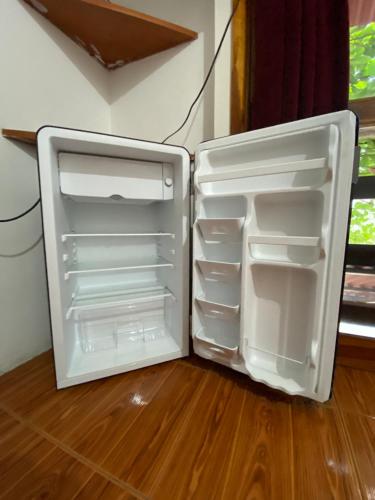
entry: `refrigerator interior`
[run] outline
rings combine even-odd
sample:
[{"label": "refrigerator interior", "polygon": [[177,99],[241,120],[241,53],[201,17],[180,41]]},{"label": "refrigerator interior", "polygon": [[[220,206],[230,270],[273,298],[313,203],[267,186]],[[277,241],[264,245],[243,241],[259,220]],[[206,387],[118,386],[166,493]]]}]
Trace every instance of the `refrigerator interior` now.
[{"label": "refrigerator interior", "polygon": [[292,394],[304,395],[322,401],[328,399],[331,385],[339,308],[352,175],[355,132],[355,118],[350,112],[342,112],[204,143],[200,147],[196,157],[198,162],[195,177],[197,195],[193,242],[193,334],[194,349],[198,354],[248,374],[255,380]]},{"label": "refrigerator interior", "polygon": [[159,145],[94,134],[49,128],[42,130],[38,139],[47,265],[51,307],[51,314],[58,386],[61,387],[186,355],[188,350],[188,195],[189,158],[186,151],[172,147],[160,150]]}]

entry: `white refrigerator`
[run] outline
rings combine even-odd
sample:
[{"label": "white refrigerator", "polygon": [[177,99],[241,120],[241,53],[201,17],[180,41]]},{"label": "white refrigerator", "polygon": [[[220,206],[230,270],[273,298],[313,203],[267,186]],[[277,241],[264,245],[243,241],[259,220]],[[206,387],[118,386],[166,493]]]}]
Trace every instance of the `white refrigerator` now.
[{"label": "white refrigerator", "polygon": [[[57,387],[62,388],[189,355],[189,336],[198,355],[246,374],[252,379],[290,394],[325,402],[330,396],[333,373],[352,183],[356,168],[356,116],[348,110],[205,142],[196,149],[194,165],[187,151],[181,147],[91,132],[44,126],[38,133],[38,157],[50,308]],[[188,240],[192,233],[192,253]]]}]

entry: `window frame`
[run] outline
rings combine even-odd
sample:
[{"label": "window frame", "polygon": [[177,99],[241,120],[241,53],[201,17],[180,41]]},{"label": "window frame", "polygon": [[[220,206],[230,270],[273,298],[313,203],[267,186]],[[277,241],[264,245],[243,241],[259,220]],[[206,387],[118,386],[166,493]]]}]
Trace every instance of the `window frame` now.
[{"label": "window frame", "polygon": [[[370,133],[375,135],[375,96],[353,100],[349,102],[349,109],[355,113],[359,119],[359,136],[366,137]],[[360,245],[360,244],[347,244],[347,250],[346,265],[357,267],[366,266],[375,268],[375,245],[369,244]],[[352,200],[363,199],[368,199],[375,198],[375,174],[374,176],[358,177],[357,183],[353,184],[352,195]],[[350,219],[349,224],[352,223]]]}]

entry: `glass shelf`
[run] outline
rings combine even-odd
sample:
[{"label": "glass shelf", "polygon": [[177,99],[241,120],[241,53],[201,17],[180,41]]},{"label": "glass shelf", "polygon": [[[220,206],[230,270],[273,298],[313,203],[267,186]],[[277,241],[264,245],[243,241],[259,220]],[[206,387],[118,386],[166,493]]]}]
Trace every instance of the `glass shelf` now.
[{"label": "glass shelf", "polygon": [[158,268],[166,267],[173,268],[174,264],[161,257],[148,261],[144,259],[135,259],[125,264],[124,262],[112,263],[107,267],[103,267],[102,265],[97,267],[93,266],[88,267],[84,264],[78,264],[74,266],[70,269],[66,271],[65,276],[66,281],[72,276],[77,275],[97,273],[105,273],[121,271],[134,270],[138,270]]},{"label": "glass shelf", "polygon": [[96,292],[92,291],[87,293],[81,292],[76,293],[68,310],[65,319],[69,319],[74,311],[86,311],[107,308],[111,308],[119,306],[130,306],[134,309],[136,304],[159,301],[162,299],[170,297],[174,299],[172,292],[168,288],[156,285],[148,287],[140,287],[128,289],[109,289],[108,287]]}]

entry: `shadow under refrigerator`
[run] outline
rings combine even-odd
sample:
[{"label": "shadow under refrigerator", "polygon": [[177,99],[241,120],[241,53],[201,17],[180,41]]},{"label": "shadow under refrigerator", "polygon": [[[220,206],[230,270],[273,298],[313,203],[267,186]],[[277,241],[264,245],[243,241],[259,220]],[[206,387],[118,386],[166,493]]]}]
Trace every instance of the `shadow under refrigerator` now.
[{"label": "shadow under refrigerator", "polygon": [[[189,355],[189,334],[198,355],[249,375],[252,379],[288,393],[323,401],[329,399],[332,381],[353,172],[355,161],[356,117],[348,110],[201,143],[196,151],[194,175],[192,179],[189,153],[181,147],[71,129],[44,127],[38,132],[38,155],[51,320],[57,384],[61,388]],[[193,255],[189,255],[189,237],[191,222],[193,226]],[[190,272],[193,277],[192,294],[190,290]],[[192,312],[191,331],[189,313],[191,303]]]}]

